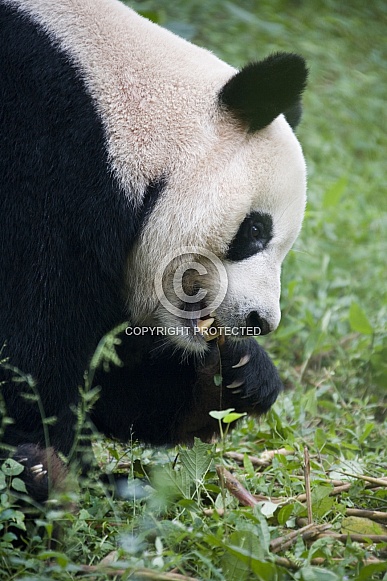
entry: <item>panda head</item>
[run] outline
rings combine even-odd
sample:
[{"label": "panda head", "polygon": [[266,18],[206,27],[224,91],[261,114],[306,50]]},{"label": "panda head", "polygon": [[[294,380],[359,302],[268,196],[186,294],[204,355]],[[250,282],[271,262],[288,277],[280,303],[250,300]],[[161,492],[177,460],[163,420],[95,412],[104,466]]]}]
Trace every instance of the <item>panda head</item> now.
[{"label": "panda head", "polygon": [[306,171],[302,151],[293,131],[300,118],[300,98],[306,82],[307,72],[303,59],[295,54],[278,53],[260,62],[251,64],[230,77],[212,96],[212,106],[203,116],[201,127],[193,129],[194,139],[181,144],[181,155],[164,175],[165,187],[149,217],[130,258],[129,265],[130,309],[135,321],[152,324],[171,329],[170,339],[184,349],[201,353],[206,349],[206,343],[197,328],[202,326],[201,320],[214,320],[213,325],[226,329],[231,336],[243,337],[249,329],[255,329],[250,334],[265,334],[275,329],[280,321],[280,281],[281,263],[298,235],[303,217],[306,198]]}]

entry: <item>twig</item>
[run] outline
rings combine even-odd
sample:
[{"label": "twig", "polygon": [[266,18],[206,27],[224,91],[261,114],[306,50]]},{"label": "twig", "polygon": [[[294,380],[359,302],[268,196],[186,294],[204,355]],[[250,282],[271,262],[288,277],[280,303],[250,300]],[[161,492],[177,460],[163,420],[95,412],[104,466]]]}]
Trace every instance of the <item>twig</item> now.
[{"label": "twig", "polygon": [[297,539],[300,535],[305,540],[318,536],[322,532],[330,528],[330,525],[328,524],[317,525],[313,523],[309,523],[303,527],[281,537],[274,539],[270,542],[270,550],[274,553],[278,551],[288,549]]},{"label": "twig", "polygon": [[375,486],[386,487],[387,487],[387,478],[376,478],[358,474],[353,474],[342,472],[341,473],[346,476],[353,478],[362,480]]},{"label": "twig", "polygon": [[[244,454],[236,452],[224,452],[224,457],[234,460],[239,463],[242,464],[245,456]],[[253,466],[268,466],[267,462],[256,456],[254,456],[248,455],[248,457]]]},{"label": "twig", "polygon": [[245,489],[239,481],[223,466],[217,464],[216,469],[217,473],[220,480],[228,491],[234,496],[235,496],[242,505],[252,507],[258,504],[258,500],[249,492]]},{"label": "twig", "polygon": [[[267,500],[274,503],[283,504],[287,504],[291,502],[298,502],[302,503],[306,502],[307,498],[306,492],[293,497],[280,497],[274,498],[261,495],[254,495],[254,498],[258,501],[263,501]],[[344,484],[340,486],[335,487],[330,491],[329,496],[334,496],[346,491],[351,487],[351,483],[347,483],[349,484]]]},{"label": "twig", "polygon": [[308,520],[308,524],[311,524],[313,521],[312,502],[311,498],[310,475],[310,460],[309,451],[306,445],[304,448],[304,468],[305,488],[306,500]]},{"label": "twig", "polygon": [[217,509],[205,509],[203,510],[203,514],[206,516],[211,516],[216,513],[217,514],[222,517],[225,513],[224,509],[220,508],[215,508]]},{"label": "twig", "polygon": [[[254,456],[248,456],[249,459],[254,466],[266,467],[271,463],[273,459],[275,454],[288,455],[292,453],[292,451],[284,448],[272,450],[267,450],[262,453],[260,457]],[[242,464],[244,459],[244,454],[236,452],[227,452],[223,455],[226,457],[234,460]]]},{"label": "twig", "polygon": [[[351,488],[352,484],[353,483],[346,483],[348,484],[343,484],[339,486],[336,486],[330,491],[329,496],[335,496],[347,491]],[[305,502],[307,498],[305,493],[304,493],[294,497],[289,497],[288,500],[289,502],[295,500],[299,502]],[[377,488],[372,485],[369,484],[365,486],[368,489],[370,489]],[[285,500],[284,498],[279,501],[282,502]],[[272,502],[277,502],[273,498]]]},{"label": "twig", "polygon": [[376,521],[383,522],[387,522],[387,512],[383,512],[363,509],[347,508],[346,513],[347,516],[356,516],[370,519]]},{"label": "twig", "polygon": [[[348,481],[337,480],[333,479],[318,477],[320,476],[315,476],[312,480],[313,483],[320,483],[329,484],[333,486],[340,486],[344,485],[348,483]],[[298,475],[292,474],[291,477],[296,479],[303,480],[305,479],[303,475]]]},{"label": "twig", "polygon": [[[304,566],[304,561],[299,562],[293,561],[287,558],[278,556],[275,560],[276,564],[292,570],[297,570]],[[311,564],[317,566],[326,564],[332,561],[336,563],[340,563],[345,561],[345,559],[337,558],[333,558],[327,559],[323,557],[318,557],[311,560]],[[362,559],[361,562],[363,566],[373,564],[378,564],[385,563],[385,561],[374,558],[369,558],[367,559]],[[360,562],[356,559],[356,563]]]},{"label": "twig", "polygon": [[339,533],[327,533],[323,532],[318,535],[317,538],[330,537],[345,543],[349,537],[353,541],[364,543],[369,543],[370,541],[373,543],[387,543],[387,535],[374,535],[370,534],[370,535]]}]

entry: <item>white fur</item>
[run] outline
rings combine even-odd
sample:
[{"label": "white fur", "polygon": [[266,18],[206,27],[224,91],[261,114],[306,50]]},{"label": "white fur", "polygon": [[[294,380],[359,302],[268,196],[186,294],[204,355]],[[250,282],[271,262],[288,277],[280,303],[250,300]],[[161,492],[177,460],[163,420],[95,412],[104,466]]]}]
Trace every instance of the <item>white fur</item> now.
[{"label": "white fur", "polygon": [[[274,235],[266,250],[239,263],[225,263],[229,286],[225,299],[217,311],[219,324],[241,323],[251,310],[258,311],[274,329],[279,323],[280,270],[282,261],[299,232],[305,205],[306,177],[304,160],[299,143],[282,115],[266,128],[254,134],[247,133],[228,114],[217,108],[217,92],[236,71],[210,53],[187,42],[142,18],[116,0],[3,0],[25,12],[48,31],[54,41],[69,54],[78,67],[97,106],[105,128],[111,165],[129,198],[139,201],[149,180],[165,175],[168,183],[128,260],[128,292],[131,313],[135,321],[154,319],[168,326],[185,324],[160,306],[154,288],[154,277],[157,266],[167,253],[174,252],[178,255],[182,246],[206,249],[223,259],[228,246],[246,215],[252,211],[268,212],[273,218]],[[214,294],[216,285],[209,275],[206,282],[209,299]],[[204,345],[189,336],[189,348],[202,350]],[[177,342],[186,345],[187,339],[178,337]]]},{"label": "white fur", "polygon": [[[79,68],[96,103],[106,129],[108,146],[112,165],[130,197],[141,197],[145,185],[165,171],[174,171],[176,161],[194,146],[200,153],[213,132],[209,119],[214,112],[213,95],[235,71],[210,53],[191,44],[143,18],[117,0],[1,0],[28,14],[36,22],[40,24],[57,44],[70,55]],[[200,130],[192,134],[192,126]]]}]

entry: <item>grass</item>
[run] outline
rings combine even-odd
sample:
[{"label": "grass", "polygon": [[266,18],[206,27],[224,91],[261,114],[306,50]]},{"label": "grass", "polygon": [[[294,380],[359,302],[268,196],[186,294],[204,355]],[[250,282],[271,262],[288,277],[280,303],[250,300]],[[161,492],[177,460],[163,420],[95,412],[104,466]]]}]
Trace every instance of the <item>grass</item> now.
[{"label": "grass", "polygon": [[[282,325],[274,335],[261,340],[279,366],[287,388],[267,417],[258,422],[246,418],[217,447],[197,443],[193,450],[152,450],[136,445],[123,449],[101,442],[95,447],[104,467],[129,466],[133,495],[128,501],[111,501],[95,478],[68,499],[79,502],[79,514],[51,509],[40,523],[48,535],[57,521],[65,522],[64,542],[53,550],[37,529],[27,552],[11,548],[5,535],[0,542],[0,578],[5,579],[182,579],[186,576],[206,580],[242,581],[250,579],[324,581],[387,579],[387,533],[381,513],[387,512],[387,486],[381,481],[373,484],[362,477],[382,478],[386,473],[387,299],[386,284],[387,227],[385,97],[387,82],[385,31],[387,8],[383,0],[343,2],[333,0],[302,2],[296,0],[228,1],[162,0],[131,4],[171,29],[210,49],[236,67],[279,49],[303,53],[310,66],[310,82],[304,101],[304,119],[298,132],[307,160],[309,176],[309,202],[302,234],[283,266]],[[17,466],[7,466],[0,472],[1,502],[0,524],[10,518],[23,527],[23,516],[12,507],[12,495],[4,491],[5,482],[12,480],[18,493]],[[243,507],[227,480],[220,480],[215,466],[227,468],[251,494],[268,498]],[[305,446],[310,456],[310,495],[314,537],[304,540],[301,534],[307,518],[305,468]],[[252,462],[266,450],[282,450],[263,466]],[[301,528],[300,534],[278,550],[275,540]],[[354,509],[377,511],[375,521],[353,514]],[[340,493],[334,481],[345,484]]]}]

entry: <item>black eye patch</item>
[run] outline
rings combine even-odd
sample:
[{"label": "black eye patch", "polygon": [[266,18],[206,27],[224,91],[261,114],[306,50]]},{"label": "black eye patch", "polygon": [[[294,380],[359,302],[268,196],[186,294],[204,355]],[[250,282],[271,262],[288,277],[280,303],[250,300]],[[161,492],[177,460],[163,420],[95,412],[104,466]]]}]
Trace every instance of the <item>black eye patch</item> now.
[{"label": "black eye patch", "polygon": [[273,223],[271,216],[268,214],[257,212],[252,212],[242,222],[237,233],[231,242],[225,258],[232,261],[239,261],[248,258],[253,255],[264,250],[272,237]]}]

